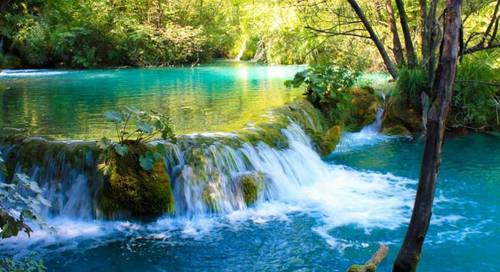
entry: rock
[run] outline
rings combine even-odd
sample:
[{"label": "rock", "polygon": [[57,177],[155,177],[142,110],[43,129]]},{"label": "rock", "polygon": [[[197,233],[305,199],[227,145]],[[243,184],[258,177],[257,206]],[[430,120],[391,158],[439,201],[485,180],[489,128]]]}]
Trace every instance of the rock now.
[{"label": "rock", "polygon": [[384,128],[382,131],[382,133],[389,135],[400,136],[410,136],[412,133],[405,127],[401,125],[393,125],[395,126]]},{"label": "rock", "polygon": [[376,118],[377,111],[382,105],[381,97],[375,93],[374,89],[369,87],[363,88],[354,88],[351,90],[352,100],[351,112],[345,121],[345,125],[350,128],[354,130],[358,130],[365,126],[370,124],[374,122]]},{"label": "rock", "polygon": [[405,127],[410,133],[417,133],[422,131],[422,118],[420,112],[415,111],[414,109],[403,106],[401,101],[396,97],[391,97],[385,107],[382,122],[382,128],[384,129],[399,126]]},{"label": "rock", "polygon": [[335,149],[340,140],[341,136],[341,131],[342,131],[341,127],[337,125],[332,127],[325,132],[325,133],[321,138],[320,151],[320,155],[322,156],[326,156],[333,152]]},{"label": "rock", "polygon": [[147,147],[143,145],[126,145],[130,148],[128,154],[122,157],[113,152],[109,161],[110,172],[101,188],[99,195],[98,202],[99,207],[107,218],[113,218],[125,216],[129,216],[143,218],[158,216],[166,212],[171,213],[174,211],[174,200],[169,177],[167,173],[163,160],[158,160],[154,165],[153,170],[149,172],[142,169],[139,163],[139,156],[147,151]]},{"label": "rock", "polygon": [[239,186],[245,202],[247,206],[254,204],[258,199],[261,192],[264,187],[264,175],[260,171],[255,173],[245,174],[240,177],[239,182]]}]

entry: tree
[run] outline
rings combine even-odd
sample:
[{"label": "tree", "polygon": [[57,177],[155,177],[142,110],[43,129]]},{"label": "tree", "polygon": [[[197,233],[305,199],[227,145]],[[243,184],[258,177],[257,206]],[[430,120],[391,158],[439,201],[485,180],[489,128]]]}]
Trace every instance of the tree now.
[{"label": "tree", "polygon": [[446,120],[450,105],[455,77],[460,48],[461,16],[461,0],[447,0],[444,18],[444,36],[441,45],[439,61],[433,85],[433,92],[435,96],[428,116],[426,141],[420,173],[420,177],[414,206],[410,223],[405,238],[394,265],[393,271],[415,271],[419,260],[424,240],[429,226],[432,213],[432,207],[441,157]]}]

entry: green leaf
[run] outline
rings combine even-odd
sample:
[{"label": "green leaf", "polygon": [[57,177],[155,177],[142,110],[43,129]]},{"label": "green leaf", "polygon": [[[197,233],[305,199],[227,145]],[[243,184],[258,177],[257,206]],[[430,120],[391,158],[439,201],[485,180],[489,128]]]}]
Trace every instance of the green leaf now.
[{"label": "green leaf", "polygon": [[151,152],[146,152],[145,154],[141,155],[139,159],[140,165],[143,169],[147,171],[151,171],[153,169],[155,161],[154,156]]},{"label": "green leaf", "polygon": [[109,121],[116,123],[120,123],[123,122],[124,119],[122,114],[116,111],[109,111],[105,113],[105,118]]},{"label": "green leaf", "polygon": [[115,146],[114,144],[114,149],[117,154],[123,157],[124,156],[128,154],[128,147],[124,145],[120,144],[116,144]]},{"label": "green leaf", "polygon": [[111,140],[110,140],[105,137],[102,138],[96,143],[97,147],[101,149],[101,150],[105,150],[109,148],[111,144]]},{"label": "green leaf", "polygon": [[151,134],[153,131],[153,127],[147,123],[143,121],[138,121],[137,124],[137,130],[146,134]]},{"label": "green leaf", "polygon": [[8,219],[6,223],[2,226],[1,236],[3,239],[15,236],[19,233],[19,230],[18,225],[13,218],[10,220]]}]

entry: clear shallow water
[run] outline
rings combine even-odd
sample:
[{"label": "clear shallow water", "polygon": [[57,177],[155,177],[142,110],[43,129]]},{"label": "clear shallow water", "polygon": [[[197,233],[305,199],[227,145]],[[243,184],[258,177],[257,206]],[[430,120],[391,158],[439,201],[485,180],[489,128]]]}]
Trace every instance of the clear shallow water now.
[{"label": "clear shallow water", "polygon": [[56,138],[85,139],[96,139],[110,134],[109,127],[103,116],[105,112],[127,106],[156,110],[167,114],[172,118],[177,134],[213,131],[230,131],[242,128],[249,122],[257,122],[271,109],[291,101],[300,95],[300,89],[287,89],[282,83],[304,67],[298,66],[268,66],[242,62],[217,62],[216,64],[190,68],[161,68],[71,71],[49,70],[8,70],[0,71],[0,84],[8,89],[0,92],[0,127],[10,127],[28,129],[31,134],[49,136]]},{"label": "clear shallow water", "polygon": [[[268,202],[261,202],[255,207],[217,216],[198,216],[190,218],[164,218],[152,223],[82,221],[66,218],[53,218],[49,223],[58,229],[54,235],[40,230],[31,238],[17,238],[5,240],[0,245],[0,255],[21,255],[37,251],[51,271],[316,271],[345,271],[350,264],[366,261],[381,242],[390,245],[390,254],[379,271],[389,271],[406,228],[415,187],[423,142],[417,140],[389,138],[378,135],[345,134],[341,148],[324,162],[308,148],[307,140],[296,136],[289,151],[273,151],[260,146],[260,156],[264,164],[274,165],[272,154],[286,159],[295,166],[297,172],[304,171],[305,175],[283,177],[283,182],[302,180],[300,184],[286,184],[289,191]],[[499,251],[500,223],[499,208],[500,157],[497,153],[500,148],[500,137],[477,134],[448,140],[445,146],[444,159],[437,192],[433,219],[426,242],[420,271],[498,271],[500,267]],[[275,178],[280,177],[278,165],[268,168],[263,164],[263,169],[276,169]]]}]

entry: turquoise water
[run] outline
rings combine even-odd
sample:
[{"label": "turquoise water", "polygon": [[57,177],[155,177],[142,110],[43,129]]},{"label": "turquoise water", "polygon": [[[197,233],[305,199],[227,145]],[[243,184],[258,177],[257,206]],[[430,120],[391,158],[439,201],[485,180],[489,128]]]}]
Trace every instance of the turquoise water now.
[{"label": "turquoise water", "polygon": [[[37,252],[51,271],[345,271],[350,264],[365,262],[382,242],[390,246],[389,257],[381,264],[380,271],[389,271],[405,231],[412,203],[422,148],[422,141],[403,138],[346,134],[339,150],[325,161],[319,172],[326,170],[324,179],[315,175],[319,171],[305,162],[315,182],[302,185],[294,196],[261,203],[255,207],[225,215],[190,218],[164,218],[152,223],[83,221],[59,218],[49,222],[59,229],[56,237],[43,232],[37,233],[31,238],[9,240],[0,246],[0,254],[9,255]],[[500,215],[499,211],[500,155],[500,136],[474,134],[461,138],[449,139],[445,144],[443,164],[438,186],[433,217],[418,271],[498,271],[500,267]],[[304,151],[314,164],[321,164],[315,156]]]},{"label": "turquoise water", "polygon": [[207,65],[191,68],[161,68],[71,71],[49,70],[10,70],[0,71],[0,86],[7,90],[0,90],[0,127],[9,127],[27,129],[30,134],[73,139],[97,139],[109,133],[109,125],[103,116],[106,111],[113,110],[128,106],[155,110],[168,114],[174,123],[176,134],[213,131],[229,131],[242,128],[249,122],[256,122],[268,111],[300,96],[300,89],[287,89],[283,84],[284,80],[291,78],[295,73],[304,68],[300,66],[268,66],[242,62],[218,62],[213,65]]},{"label": "turquoise water", "polygon": [[[60,214],[47,217],[47,223],[56,230],[36,230],[30,238],[22,235],[0,241],[0,256],[20,258],[36,253],[51,271],[345,271],[349,265],[366,261],[382,242],[390,246],[389,257],[380,265],[380,271],[389,271],[405,232],[412,206],[423,143],[420,139],[393,138],[376,134],[370,129],[360,133],[346,133],[335,153],[323,160],[313,151],[309,139],[299,127],[292,124],[282,132],[290,141],[290,149],[278,150],[262,144],[238,148],[227,146],[203,146],[214,155],[212,166],[231,169],[229,176],[250,170],[262,170],[269,178],[269,199],[259,201],[257,205],[248,208],[232,195],[222,199],[231,201],[227,213],[217,214],[206,213],[200,208],[197,212],[166,216],[154,222],[114,221],[99,221],[80,216],[92,212],[87,180],[77,169],[64,170],[65,185],[55,184],[61,178],[58,174],[40,178],[54,191],[53,205],[63,207]],[[181,68],[68,71],[38,70],[0,72],[0,83],[9,89],[0,92],[0,126],[28,129],[30,133],[58,138],[97,138],[106,133],[108,125],[103,121],[103,112],[130,105],[167,112],[173,119],[177,133],[227,131],[242,128],[247,122],[258,122],[267,111],[300,96],[300,90],[287,90],[282,83],[302,67],[297,66],[266,66],[234,62],[223,65]],[[500,135],[473,134],[466,137],[447,139],[436,197],[434,212],[419,271],[500,271],[500,217],[499,209],[500,189]],[[199,185],[179,177],[174,182],[175,197],[189,207],[199,208],[203,200],[195,198]],[[47,164],[55,169],[66,169],[55,161]],[[385,75],[374,75],[363,80],[378,80]],[[36,167],[30,175],[36,176]]]}]

